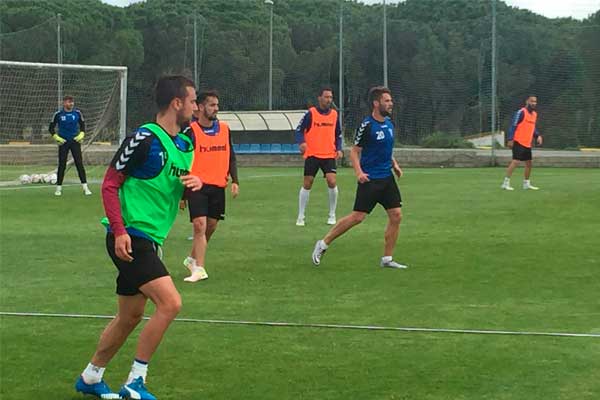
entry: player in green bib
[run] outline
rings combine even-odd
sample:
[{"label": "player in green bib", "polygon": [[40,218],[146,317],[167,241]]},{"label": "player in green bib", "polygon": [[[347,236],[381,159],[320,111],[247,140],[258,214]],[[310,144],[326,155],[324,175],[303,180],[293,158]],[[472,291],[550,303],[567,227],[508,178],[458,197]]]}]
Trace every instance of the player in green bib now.
[{"label": "player in green bib", "polygon": [[[108,252],[119,272],[117,279],[118,313],[105,329],[101,336],[93,357],[77,381],[75,387],[77,391],[104,399],[118,399],[122,398],[148,400],[157,399],[145,387],[148,364],[168,327],[181,309],[181,298],[166,268],[159,257],[159,251],[176,218],[179,203],[185,188],[195,191],[203,187],[200,179],[189,174],[193,156],[194,143],[190,135],[180,132],[190,119],[196,108],[196,94],[193,81],[181,76],[167,76],[159,79],[156,88],[156,103],[159,110],[155,122],[144,124],[124,140],[106,173],[102,187],[103,202],[107,217],[103,221],[107,228],[106,244]],[[155,312],[140,333],[135,358],[128,378],[118,393],[112,392],[102,378],[106,366],[141,320],[148,298],[155,304]]]}]

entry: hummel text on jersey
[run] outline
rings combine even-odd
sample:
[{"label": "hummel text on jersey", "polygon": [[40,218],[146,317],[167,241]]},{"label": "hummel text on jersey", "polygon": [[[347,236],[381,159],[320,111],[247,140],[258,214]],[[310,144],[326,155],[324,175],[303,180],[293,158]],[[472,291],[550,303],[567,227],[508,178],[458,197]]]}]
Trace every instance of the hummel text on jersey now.
[{"label": "hummel text on jersey", "polygon": [[172,163],[169,171],[169,175],[178,177],[189,174],[189,170],[181,168],[178,167],[173,164]]},{"label": "hummel text on jersey", "polygon": [[318,127],[333,127],[334,125],[333,123],[329,122],[314,122],[314,125]]},{"label": "hummel text on jersey", "polygon": [[223,151],[225,151],[227,150],[227,146],[225,145],[215,145],[207,147],[205,146],[200,146],[202,145],[198,146],[198,151],[202,153],[203,152]]}]

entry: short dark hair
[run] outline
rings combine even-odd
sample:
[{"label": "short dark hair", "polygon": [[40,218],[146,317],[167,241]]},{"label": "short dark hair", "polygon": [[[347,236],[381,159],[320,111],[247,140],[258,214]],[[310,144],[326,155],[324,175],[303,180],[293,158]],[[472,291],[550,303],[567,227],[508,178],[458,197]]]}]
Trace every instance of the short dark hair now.
[{"label": "short dark hair", "polygon": [[375,86],[370,89],[369,90],[368,95],[368,99],[370,107],[373,107],[373,102],[376,101],[380,101],[383,95],[387,93],[391,95],[391,93],[390,89],[384,86]]},{"label": "short dark hair", "polygon": [[212,97],[219,98],[219,93],[215,90],[204,90],[197,95],[196,103],[199,105],[205,103],[207,98]]},{"label": "short dark hair", "polygon": [[525,100],[529,100],[528,99],[533,97],[537,98],[537,95],[533,94],[529,94],[526,98]]},{"label": "short dark hair", "polygon": [[329,91],[333,93],[333,89],[329,86],[321,86],[319,89],[318,96],[322,96],[324,91]]},{"label": "short dark hair", "polygon": [[176,98],[183,99],[187,96],[187,88],[190,87],[194,88],[195,86],[191,80],[183,76],[178,75],[160,76],[155,88],[155,99],[157,107],[161,111],[165,110],[170,104],[172,100]]},{"label": "short dark hair", "polygon": [[63,98],[63,102],[69,100],[74,101],[74,97],[70,95],[65,95]]}]

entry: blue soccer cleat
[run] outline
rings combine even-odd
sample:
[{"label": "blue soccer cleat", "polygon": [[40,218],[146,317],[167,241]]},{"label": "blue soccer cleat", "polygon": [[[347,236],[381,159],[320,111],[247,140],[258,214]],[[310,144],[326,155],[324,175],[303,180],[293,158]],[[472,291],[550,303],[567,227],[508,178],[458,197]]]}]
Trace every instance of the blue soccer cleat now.
[{"label": "blue soccer cleat", "polygon": [[123,399],[140,400],[157,400],[157,398],[149,392],[146,388],[144,384],[143,378],[140,376],[128,384],[123,385],[120,390],[119,394]]},{"label": "blue soccer cleat", "polygon": [[83,379],[80,375],[75,385],[76,391],[85,394],[93,395],[101,399],[106,399],[110,400],[115,399],[121,399],[120,395],[111,391],[107,384],[102,379],[100,382],[92,384],[86,384]]}]

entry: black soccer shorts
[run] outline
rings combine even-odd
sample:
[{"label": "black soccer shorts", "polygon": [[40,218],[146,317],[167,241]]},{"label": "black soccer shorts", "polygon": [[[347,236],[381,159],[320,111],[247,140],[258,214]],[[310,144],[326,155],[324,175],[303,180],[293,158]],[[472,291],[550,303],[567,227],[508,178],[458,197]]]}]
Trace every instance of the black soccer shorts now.
[{"label": "black soccer shorts", "polygon": [[196,191],[187,190],[186,195],[188,203],[190,221],[196,218],[205,216],[217,220],[223,220],[225,216],[225,188],[208,184],[204,184],[200,190]]},{"label": "black soccer shorts", "polygon": [[115,238],[113,233],[108,233],[106,237],[106,245],[108,253],[119,272],[116,282],[116,291],[117,295],[132,296],[142,292],[138,289],[145,284],[151,281],[164,276],[169,276],[168,272],[158,255],[158,245],[154,242],[145,238],[135,236],[131,236],[132,253],[133,261],[128,262],[118,258],[115,252]]},{"label": "black soccer shorts", "polygon": [[515,141],[513,142],[512,153],[512,158],[515,160],[523,161],[527,161],[532,160],[532,152],[531,148],[528,148]]},{"label": "black soccer shorts", "polygon": [[386,210],[401,207],[402,203],[401,195],[394,176],[390,176],[382,179],[371,179],[370,181],[363,183],[358,183],[355,201],[353,210],[363,212],[370,213],[379,202]]},{"label": "black soccer shorts", "polygon": [[337,169],[336,166],[336,162],[335,158],[319,158],[312,156],[305,159],[304,170],[304,176],[310,176],[315,177],[319,169],[321,169],[324,175],[328,173],[336,173]]}]

